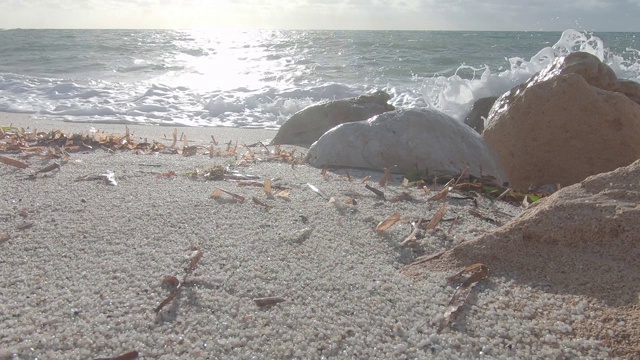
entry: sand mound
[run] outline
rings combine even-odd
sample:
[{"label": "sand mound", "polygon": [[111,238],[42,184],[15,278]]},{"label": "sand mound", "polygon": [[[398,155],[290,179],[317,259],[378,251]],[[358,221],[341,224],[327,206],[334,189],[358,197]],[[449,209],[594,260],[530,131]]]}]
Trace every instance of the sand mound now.
[{"label": "sand mound", "polygon": [[[503,277],[524,285],[539,288],[546,292],[589,297],[609,311],[603,311],[603,320],[608,320],[618,328],[616,334],[626,334],[630,344],[640,338],[640,318],[638,314],[640,287],[640,175],[640,160],[628,166],[587,178],[582,182],[566,188],[540,201],[528,209],[519,217],[492,233],[462,244],[431,261],[411,264],[403,269],[404,273],[411,276],[419,276],[428,270],[452,270],[475,263],[484,263],[489,267],[491,276]],[[640,351],[637,344],[634,351]]]}]

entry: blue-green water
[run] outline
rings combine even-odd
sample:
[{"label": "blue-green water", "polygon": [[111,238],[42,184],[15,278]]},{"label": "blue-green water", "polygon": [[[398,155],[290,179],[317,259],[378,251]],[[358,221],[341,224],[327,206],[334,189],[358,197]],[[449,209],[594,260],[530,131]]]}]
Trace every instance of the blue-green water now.
[{"label": "blue-green water", "polygon": [[632,33],[585,34],[576,32],[440,32],[414,31],[277,31],[271,30],[207,32],[164,30],[0,30],[0,111],[33,113],[72,121],[236,126],[276,128],[297,111],[317,101],[355,96],[372,90],[383,89],[389,92],[396,107],[434,107],[457,118],[462,118],[475,99],[503,93],[538,71],[556,57],[572,51],[590,51],[610,65],[620,77],[640,81],[640,34]]}]

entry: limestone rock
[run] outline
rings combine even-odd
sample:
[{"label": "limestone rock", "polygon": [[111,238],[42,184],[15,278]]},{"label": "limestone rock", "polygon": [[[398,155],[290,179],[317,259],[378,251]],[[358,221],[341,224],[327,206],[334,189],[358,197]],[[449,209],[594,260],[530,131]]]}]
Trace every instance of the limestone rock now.
[{"label": "limestone rock", "polygon": [[327,131],[337,125],[349,122],[359,121],[368,119],[373,116],[396,109],[393,106],[387,103],[391,97],[385,91],[380,91],[370,94],[368,94],[353,98],[332,101],[310,106],[296,113],[282,125],[272,141],[272,144],[287,144],[303,146],[309,146],[318,139]]},{"label": "limestone rock", "polygon": [[394,111],[379,115],[369,120],[339,125],[326,133],[308,150],[307,161],[313,166],[339,166],[380,170],[386,167],[392,168],[393,172],[404,173],[427,169],[432,174],[457,174],[463,171],[467,164],[472,175],[492,175],[500,181],[505,181],[504,172],[494,154],[487,148],[482,139],[473,129],[440,112],[427,109],[409,109]]},{"label": "limestone rock", "polygon": [[[563,186],[574,184],[591,175],[609,171],[631,163],[640,157],[640,106],[621,93],[603,89],[590,85],[595,84],[609,89],[621,86],[610,69],[603,64],[599,65],[593,63],[597,58],[576,53],[557,61],[522,85],[513,89],[499,98],[491,110],[483,135],[486,142],[498,155],[514,188],[520,190],[551,183],[559,183]],[[578,73],[571,73],[568,69],[573,69]],[[561,68],[560,63],[569,65]],[[580,59],[587,59],[581,64]]]},{"label": "limestone rock", "polygon": [[498,97],[486,97],[477,100],[473,105],[469,113],[464,120],[465,125],[466,124],[481,134],[484,129],[484,124],[485,120],[488,116],[490,110]]}]

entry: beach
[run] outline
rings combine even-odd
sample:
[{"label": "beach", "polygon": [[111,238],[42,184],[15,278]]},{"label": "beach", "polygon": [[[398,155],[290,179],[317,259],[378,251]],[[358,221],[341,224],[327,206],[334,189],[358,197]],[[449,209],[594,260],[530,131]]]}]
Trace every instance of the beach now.
[{"label": "beach", "polygon": [[[276,131],[213,127],[179,127],[177,148],[187,145],[199,147],[194,156],[169,152],[175,127],[63,122],[26,115],[1,113],[0,125],[46,132],[59,129],[69,133],[109,133],[124,137],[127,131],[137,143],[157,141],[165,145],[165,151],[112,150],[101,148],[72,152],[66,160],[33,157],[23,160],[29,166],[22,169],[0,163],[1,218],[0,263],[2,274],[0,300],[0,359],[69,359],[110,358],[129,353],[143,359],[213,359],[336,358],[340,359],[481,358],[609,358],[617,355],[598,326],[604,308],[584,294],[546,292],[545,279],[527,284],[492,275],[490,266],[486,277],[474,284],[454,320],[447,322],[456,288],[446,283],[453,270],[422,272],[419,277],[408,276],[400,270],[420,256],[433,255],[490,232],[520,215],[523,207],[482,196],[454,193],[438,201],[432,198],[442,188],[429,185],[425,189],[403,186],[403,176],[392,175],[385,187],[381,183],[384,172],[349,169],[319,169],[290,161],[307,149],[283,145],[280,155],[267,142]],[[441,220],[410,246],[400,246],[412,232],[412,222],[430,222],[446,201],[448,205]],[[398,213],[397,222],[382,230],[380,223]],[[213,169],[225,169],[225,176],[207,177]],[[102,175],[110,171],[114,173],[115,185]],[[59,168],[37,172],[57,161]],[[364,186],[384,191],[384,199]],[[213,157],[207,149],[220,149]],[[471,208],[486,217],[470,214]]]}]

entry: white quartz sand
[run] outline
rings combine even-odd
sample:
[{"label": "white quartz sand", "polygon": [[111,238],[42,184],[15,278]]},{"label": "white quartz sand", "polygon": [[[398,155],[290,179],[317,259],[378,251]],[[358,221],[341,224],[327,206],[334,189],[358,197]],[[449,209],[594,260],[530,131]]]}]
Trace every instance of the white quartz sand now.
[{"label": "white quartz sand", "polygon": [[[452,325],[438,330],[454,290],[444,279],[452,273],[428,272],[419,281],[398,271],[418,256],[441,251],[495,229],[497,225],[469,214],[473,207],[504,223],[521,212],[521,208],[480,197],[476,208],[471,200],[450,199],[443,221],[412,249],[398,246],[411,233],[411,225],[402,220],[381,235],[374,230],[378,223],[395,213],[414,222],[420,217],[430,220],[443,202],[426,201],[434,194],[401,187],[402,177],[394,177],[385,190],[377,183],[382,173],[351,170],[349,180],[344,169],[329,171],[325,180],[318,169],[272,161],[240,166],[237,159],[199,155],[188,157],[167,154],[139,155],[132,151],[111,153],[101,149],[71,155],[70,161],[57,170],[30,178],[34,171],[46,165],[46,160],[32,158],[28,169],[17,169],[0,163],[0,232],[8,235],[0,243],[0,359],[80,359],[109,358],[136,350],[142,359],[307,359],[330,358],[354,359],[475,358],[521,359],[606,358],[612,355],[606,343],[577,335],[572,326],[593,316],[587,299],[569,295],[556,295],[490,275],[474,287],[460,315]],[[288,198],[268,197],[260,186],[238,186],[230,181],[191,180],[186,173],[225,164],[241,173],[256,176],[258,182],[273,178],[273,185],[291,190]],[[212,134],[220,142],[237,139],[248,144],[274,135],[271,131],[210,128],[177,129],[195,141],[207,144]],[[0,117],[2,124],[81,132],[93,127],[124,135],[124,125],[70,124],[6,114]],[[173,290],[162,281],[169,274],[182,280],[187,266],[198,250],[203,256],[176,298],[157,313],[153,311]],[[389,198],[406,190],[418,201],[384,202],[359,181],[369,175],[368,184],[384,190]],[[158,139],[174,130],[170,128],[129,126],[135,136]],[[244,202],[209,197],[217,187],[245,197]],[[102,180],[86,180],[109,171],[114,171],[118,186],[109,186]],[[286,301],[260,308],[254,298],[279,297]],[[332,203],[311,190],[308,182],[335,199]],[[161,176],[173,170],[177,176]],[[354,197],[357,205],[345,204]],[[253,202],[253,197],[270,207]]]}]

